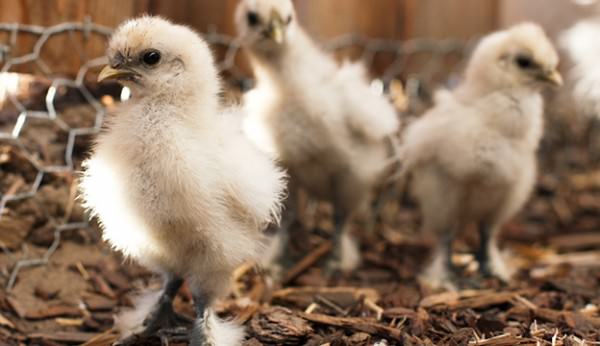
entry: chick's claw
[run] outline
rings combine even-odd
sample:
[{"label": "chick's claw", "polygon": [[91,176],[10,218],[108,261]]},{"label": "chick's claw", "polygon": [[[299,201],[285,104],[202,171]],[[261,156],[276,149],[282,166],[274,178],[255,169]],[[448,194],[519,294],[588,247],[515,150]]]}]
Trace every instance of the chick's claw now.
[{"label": "chick's claw", "polygon": [[172,306],[172,303],[162,302],[162,300],[143,322],[144,329],[141,334],[147,336],[155,335],[161,331],[170,330],[174,330],[178,327],[191,324],[192,320],[175,312]]}]

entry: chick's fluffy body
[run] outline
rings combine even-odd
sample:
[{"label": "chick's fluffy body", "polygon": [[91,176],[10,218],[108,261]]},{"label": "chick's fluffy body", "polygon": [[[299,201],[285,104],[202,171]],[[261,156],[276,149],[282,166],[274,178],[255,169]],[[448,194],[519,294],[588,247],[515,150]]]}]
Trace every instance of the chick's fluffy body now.
[{"label": "chick's fluffy body", "polygon": [[569,58],[572,63],[572,67],[569,72],[570,77],[572,84],[572,93],[577,110],[587,116],[600,117],[600,66],[598,62],[600,58],[600,40],[597,39],[600,34],[600,17],[579,21],[572,27],[561,34],[560,41],[562,48],[566,51]]},{"label": "chick's fluffy body", "polygon": [[535,153],[541,136],[543,123],[541,97],[522,90],[514,90],[510,92],[498,92],[466,103],[450,98],[438,105],[406,131],[405,162],[413,172],[414,191],[421,202],[425,214],[424,219],[430,224],[425,228],[437,230],[444,229],[450,220],[476,220],[487,219],[500,222],[513,215],[524,203],[532,187],[536,169]]},{"label": "chick's fluffy body", "polygon": [[[467,224],[476,223],[485,225],[491,229],[491,242],[482,245],[489,251],[491,272],[508,281],[514,268],[508,268],[501,259],[495,241],[499,228],[521,208],[526,201],[533,187],[536,175],[536,153],[543,131],[543,102],[540,92],[540,86],[525,73],[514,66],[514,57],[525,54],[541,64],[540,69],[544,71],[554,70],[558,61],[556,53],[541,29],[533,24],[523,24],[504,31],[495,33],[483,39],[475,51],[467,68],[465,80],[454,92],[442,91],[436,94],[436,106],[410,126],[405,133],[402,156],[406,171],[411,172],[413,193],[419,202],[423,215],[424,222],[423,229],[439,236],[464,228]],[[434,277],[440,274],[431,272],[426,274]]]},{"label": "chick's fluffy body", "polygon": [[276,168],[272,160],[259,151],[244,137],[238,122],[241,116],[237,109],[222,110],[218,105],[219,80],[207,45],[187,28],[177,26],[178,31],[167,39],[161,33],[174,33],[164,27],[170,23],[152,17],[145,30],[139,29],[128,35],[126,23],[115,34],[111,47],[118,45],[115,41],[139,42],[167,51],[172,47],[191,46],[189,56],[182,55],[175,58],[183,62],[185,69],[163,88],[151,89],[149,80],[130,102],[119,107],[104,131],[97,139],[93,155],[85,164],[85,174],[82,181],[83,195],[88,207],[98,216],[104,230],[104,238],[117,250],[151,268],[193,280],[205,295],[212,297],[224,293],[233,268],[257,255],[263,243],[262,229],[270,222],[278,219],[284,174]]},{"label": "chick's fluffy body", "polygon": [[[386,137],[398,130],[399,124],[393,107],[381,96],[371,91],[367,79],[366,72],[361,65],[346,63],[341,66],[315,45],[293,18],[287,28],[284,42],[277,48],[261,46],[262,42],[247,45],[257,81],[257,88],[246,94],[245,103],[249,111],[248,127],[263,135],[256,139],[267,150],[275,152],[288,170],[292,180],[315,197],[333,201],[344,213],[349,213],[367,201],[369,191],[380,178],[388,163],[389,149],[386,145]],[[257,7],[259,12],[266,13],[274,7],[285,18],[295,16],[290,1],[259,1]],[[243,32],[245,23],[239,19],[247,9],[242,5],[238,10],[238,24]]]}]

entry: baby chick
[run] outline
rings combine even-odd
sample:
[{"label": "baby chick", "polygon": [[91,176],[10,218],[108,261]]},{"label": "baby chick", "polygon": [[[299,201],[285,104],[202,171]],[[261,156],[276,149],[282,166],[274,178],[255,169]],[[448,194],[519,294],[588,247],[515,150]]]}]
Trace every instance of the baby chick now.
[{"label": "baby chick", "polygon": [[440,239],[433,260],[422,278],[436,286],[450,284],[454,270],[450,259],[452,240],[457,232],[473,222],[479,227],[480,247],[476,254],[482,275],[495,275],[507,281],[515,271],[502,261],[497,244],[497,238],[502,225],[522,207],[531,192],[536,175],[536,153],[543,131],[543,102],[540,92],[545,85],[561,85],[562,79],[557,70],[558,56],[543,30],[536,24],[526,23],[489,35],[481,41],[470,59],[464,81],[455,91],[443,91],[437,95],[435,107],[407,128],[401,153],[405,170],[412,175],[412,190],[420,205],[423,217],[423,230]]},{"label": "baby chick", "polygon": [[576,24],[561,35],[560,42],[562,48],[566,50],[573,66],[570,72],[570,76],[573,82],[573,89],[572,91],[576,106],[582,114],[595,117],[600,117],[600,67],[598,64],[600,57],[600,41],[597,39],[600,34],[600,18],[594,18],[581,21]]},{"label": "baby chick", "polygon": [[274,152],[288,171],[291,182],[279,242],[281,246],[279,254],[284,250],[288,237],[286,224],[290,223],[298,188],[303,188],[313,197],[332,202],[334,209],[335,232],[334,237],[335,250],[328,270],[350,270],[358,265],[360,259],[357,246],[348,236],[346,229],[348,220],[367,206],[372,189],[381,179],[390,162],[390,135],[397,132],[399,121],[392,105],[383,97],[370,89],[364,68],[360,65],[347,63],[339,66],[334,59],[317,47],[298,23],[292,2],[288,0],[241,0],[236,12],[236,23],[240,37],[250,59],[257,82],[257,88],[246,94],[244,99],[248,112],[247,126],[250,136],[266,150]]},{"label": "baby chick", "polygon": [[85,204],[100,220],[104,237],[114,248],[143,265],[164,274],[167,278],[164,290],[151,306],[142,307],[151,313],[142,321],[121,321],[129,327],[145,327],[141,333],[148,336],[168,324],[173,313],[172,300],[185,278],[189,280],[197,314],[197,324],[192,336],[192,345],[239,345],[242,334],[241,329],[218,320],[210,307],[218,296],[226,292],[234,269],[260,252],[264,244],[262,231],[268,223],[278,220],[284,185],[284,176],[271,159],[252,145],[242,133],[238,109],[222,109],[219,103],[220,82],[211,53],[206,43],[192,30],[160,18],[147,16],[127,21],[119,26],[110,40],[107,52],[110,64],[101,71],[99,80],[113,79],[132,89],[133,99],[120,106],[104,131],[98,137],[91,158],[85,162],[81,187]]}]

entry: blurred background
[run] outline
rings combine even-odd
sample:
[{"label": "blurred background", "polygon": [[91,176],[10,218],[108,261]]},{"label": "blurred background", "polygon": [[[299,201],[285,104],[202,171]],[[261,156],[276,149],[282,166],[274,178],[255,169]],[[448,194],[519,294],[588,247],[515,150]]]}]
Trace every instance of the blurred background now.
[{"label": "blurred background", "polygon": [[[363,35],[369,38],[403,40],[414,38],[457,39],[470,39],[502,27],[526,20],[537,21],[545,27],[550,35],[554,36],[577,20],[592,15],[595,1],[585,0],[576,1],[560,0],[447,0],[443,1],[433,0],[295,0],[295,5],[300,21],[310,34],[318,40],[323,41],[350,33]],[[0,5],[0,22],[49,26],[65,22],[80,22],[87,18],[100,25],[114,27],[127,18],[145,13],[165,16],[177,22],[187,24],[202,32],[214,31],[234,37],[233,13],[237,4],[237,0],[175,0],[171,1],[151,0],[1,0]],[[63,56],[64,45],[54,45],[48,53],[58,65],[56,71],[77,71],[79,64],[76,57]],[[104,51],[104,42],[98,42],[87,49],[90,54]]]}]

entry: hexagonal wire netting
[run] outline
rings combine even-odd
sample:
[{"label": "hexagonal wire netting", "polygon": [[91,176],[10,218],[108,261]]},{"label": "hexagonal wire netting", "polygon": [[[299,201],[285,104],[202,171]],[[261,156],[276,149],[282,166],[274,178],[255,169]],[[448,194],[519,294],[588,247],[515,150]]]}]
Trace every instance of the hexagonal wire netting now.
[{"label": "hexagonal wire netting", "polygon": [[[80,148],[76,145],[78,139],[95,134],[100,130],[106,113],[105,105],[101,100],[103,93],[94,82],[97,68],[106,62],[104,56],[88,57],[84,48],[74,52],[64,49],[63,54],[80,54],[80,67],[74,76],[62,75],[54,71],[44,58],[44,52],[52,44],[51,40],[58,37],[81,41],[83,47],[92,37],[106,41],[112,29],[86,21],[79,23],[64,23],[49,27],[17,24],[0,24],[0,59],[0,150],[0,174],[4,180],[0,185],[0,224],[10,218],[11,208],[39,194],[48,175],[60,175],[75,188],[70,190],[68,206],[61,217],[54,218],[45,230],[54,234],[42,256],[31,255],[26,251],[15,252],[0,241],[0,246],[6,256],[16,256],[9,268],[4,268],[7,291],[14,286],[20,271],[28,267],[45,265],[60,245],[61,235],[65,231],[90,228],[86,216],[74,221],[71,215],[76,196],[76,174],[80,161],[73,158],[75,154],[82,156],[87,146]],[[385,87],[396,81],[402,81],[409,106],[428,98],[433,88],[445,83],[451,83],[456,73],[461,70],[465,55],[471,46],[470,42],[451,40],[439,40],[417,39],[403,42],[369,38],[349,33],[329,41],[322,46],[338,56],[362,60],[379,79],[373,84],[381,90],[390,91]],[[241,46],[235,38],[215,32],[205,33],[206,40],[213,45],[217,54],[220,68],[231,86],[249,85],[251,80],[237,64]],[[30,122],[50,132],[64,132],[54,138],[53,149],[61,154],[50,160],[47,147],[35,142],[40,133],[25,130]],[[27,178],[6,179],[2,167],[8,164],[14,166],[29,165],[33,174]],[[89,119],[85,122],[78,121],[78,107],[73,113],[66,90],[78,94],[75,104],[85,104]],[[23,80],[33,80],[25,96],[19,94]],[[25,65],[33,67],[35,73],[25,75],[21,73]],[[19,47],[26,38],[31,44],[27,47]],[[5,233],[11,228],[3,227]]]}]

